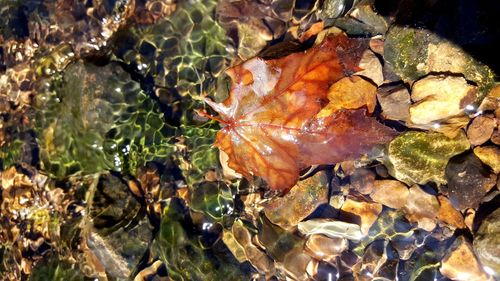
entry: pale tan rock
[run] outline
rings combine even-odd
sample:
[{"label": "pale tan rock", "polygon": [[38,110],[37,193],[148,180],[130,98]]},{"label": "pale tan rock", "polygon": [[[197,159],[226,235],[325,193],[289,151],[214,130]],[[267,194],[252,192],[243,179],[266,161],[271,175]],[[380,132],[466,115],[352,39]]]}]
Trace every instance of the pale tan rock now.
[{"label": "pale tan rock", "polygon": [[329,261],[334,260],[336,256],[340,255],[343,251],[347,250],[349,244],[348,243],[347,239],[340,237],[329,237],[319,234],[315,234],[308,237],[305,245],[306,249],[313,258],[320,260]]},{"label": "pale tan rock", "polygon": [[380,86],[384,81],[382,65],[378,57],[371,51],[367,49],[363,54],[358,66],[363,70],[354,74],[368,78],[378,86]]},{"label": "pale tan rock", "polygon": [[307,280],[307,267],[312,260],[312,259],[305,251],[302,247],[296,247],[288,252],[285,256],[283,262],[283,267],[288,276],[294,280]]},{"label": "pale tan rock", "polygon": [[348,198],[342,206],[341,211],[341,218],[349,218],[353,215],[358,217],[360,221],[361,232],[366,235],[373,224],[377,219],[382,210],[382,204],[376,203],[356,201]]},{"label": "pale tan rock", "polygon": [[461,236],[456,239],[449,249],[448,252],[441,262],[440,272],[446,277],[453,280],[462,281],[482,281],[491,280],[493,279],[484,272],[473,251],[471,244]]},{"label": "pale tan rock", "polygon": [[497,123],[495,118],[490,116],[480,115],[473,120],[467,129],[467,136],[471,144],[476,146],[484,143],[489,140],[493,133],[496,127]]},{"label": "pale tan rock", "polygon": [[372,194],[370,195],[373,200],[384,205],[395,209],[399,209],[405,206],[408,198],[409,192],[407,186],[403,183],[399,181],[395,180],[377,180],[374,184],[374,188]]},{"label": "pale tan rock", "polygon": [[474,154],[485,164],[491,167],[495,173],[499,173],[500,171],[500,148],[499,148],[495,146],[486,146],[482,147],[476,147],[474,150]]},{"label": "pale tan rock", "polygon": [[423,125],[432,124],[440,120],[463,114],[468,103],[463,101],[475,101],[477,94],[477,90],[475,86],[468,84],[464,78],[451,76],[437,75],[429,75],[413,84],[411,98],[414,103],[410,108],[410,121],[417,125]]},{"label": "pale tan rock", "polygon": [[409,221],[417,223],[419,228],[421,228],[427,231],[431,231],[435,228],[436,224],[436,218],[438,214],[439,210],[439,203],[436,197],[432,195],[427,193],[421,188],[417,185],[413,185],[410,189],[408,198],[406,203],[403,209],[405,213],[405,216]]},{"label": "pale tan rock", "polygon": [[411,104],[410,94],[407,88],[402,85],[397,86],[384,86],[380,87],[377,91],[377,98],[381,106],[382,110],[382,115],[385,119],[394,120],[407,121],[409,117],[409,108]]},{"label": "pale tan rock", "polygon": [[469,230],[473,231],[473,224],[476,212],[474,209],[470,208],[468,209],[466,209],[464,213],[464,218],[465,216],[464,222]]}]

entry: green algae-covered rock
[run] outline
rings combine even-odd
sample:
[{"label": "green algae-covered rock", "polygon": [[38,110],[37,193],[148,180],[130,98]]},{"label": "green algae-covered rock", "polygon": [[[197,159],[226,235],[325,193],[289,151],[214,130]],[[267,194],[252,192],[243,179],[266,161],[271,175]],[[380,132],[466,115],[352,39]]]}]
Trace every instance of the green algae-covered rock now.
[{"label": "green algae-covered rock", "polygon": [[[249,276],[239,268],[239,263],[230,253],[226,253],[209,249],[203,249],[198,240],[202,237],[193,233],[192,229],[186,229],[186,221],[187,211],[178,199],[170,199],[165,202],[167,204],[163,210],[160,228],[152,248],[154,254],[158,254],[167,267],[169,277],[174,280],[248,280]],[[229,252],[226,247],[226,252]]]},{"label": "green algae-covered rock", "polygon": [[494,84],[494,73],[489,67],[476,60],[457,45],[433,33],[428,30],[398,26],[394,26],[387,32],[384,48],[384,57],[393,69],[403,80],[407,81],[416,80],[427,74],[436,72],[462,74],[466,79],[476,83],[483,97],[487,94]]},{"label": "green algae-covered rock", "polygon": [[129,75],[121,69],[119,65],[113,63],[100,67],[80,61],[68,67],[62,75],[57,75],[42,82],[35,103],[36,112],[35,129],[40,148],[40,157],[42,168],[58,178],[77,173],[88,174],[108,169],[134,173],[137,165],[159,158],[167,157],[172,152],[172,145],[169,141],[173,131],[165,123],[156,103],[141,90],[139,83],[132,80]]},{"label": "green algae-covered rock", "polygon": [[228,186],[222,182],[203,182],[196,185],[190,193],[189,205],[191,209],[202,212],[207,215],[212,219],[220,222],[224,218],[230,216],[234,210],[234,205],[232,193]]},{"label": "green algae-covered rock", "polygon": [[213,78],[219,74],[227,65],[230,59],[231,49],[230,40],[226,35],[224,29],[214,20],[217,1],[213,0],[204,0],[202,1],[181,1],[172,15],[153,25],[136,25],[125,31],[118,37],[114,52],[119,59],[132,66],[145,76],[152,76],[157,86],[177,91],[182,95],[200,93],[206,91],[213,83]]},{"label": "green algae-covered rock", "polygon": [[451,139],[440,133],[430,133],[411,131],[398,136],[388,144],[387,157],[384,164],[388,167],[389,173],[397,179],[404,182],[409,185],[416,183],[420,184],[424,184],[430,181],[440,184],[446,184],[445,173],[445,169],[448,162],[451,157],[469,149],[470,145],[465,135],[462,131],[456,137]]}]

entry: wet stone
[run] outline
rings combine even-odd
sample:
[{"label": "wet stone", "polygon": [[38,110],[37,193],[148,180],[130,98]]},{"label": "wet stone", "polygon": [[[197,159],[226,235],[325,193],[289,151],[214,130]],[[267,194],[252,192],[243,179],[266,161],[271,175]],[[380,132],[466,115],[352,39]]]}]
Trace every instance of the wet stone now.
[{"label": "wet stone", "polygon": [[442,195],[437,196],[440,205],[437,217],[439,221],[444,223],[454,228],[465,228],[464,218],[462,214],[453,206],[448,198]]},{"label": "wet stone", "polygon": [[482,147],[477,147],[474,149],[474,153],[482,162],[490,167],[494,172],[498,174],[500,171],[500,148],[499,148],[495,146],[486,146]]},{"label": "wet stone", "polygon": [[470,145],[464,133],[461,133],[454,138],[449,138],[442,134],[438,133],[430,133],[411,131],[402,134],[389,143],[388,148],[388,157],[384,162],[388,169],[390,174],[399,180],[409,185],[415,183],[424,184],[430,181],[440,184],[446,184],[445,171],[446,165],[451,157],[460,153],[468,149]]},{"label": "wet stone", "polygon": [[359,192],[363,194],[370,194],[374,188],[375,174],[372,170],[364,168],[360,168],[355,170],[353,174],[350,177],[350,182],[351,186],[350,187]]},{"label": "wet stone", "polygon": [[264,204],[264,212],[271,222],[285,229],[289,229],[296,226],[299,222],[305,218],[315,210],[320,205],[328,202],[328,181],[324,172],[319,172],[313,176],[298,182],[284,197],[277,197]]},{"label": "wet stone", "polygon": [[446,168],[446,176],[448,183],[448,191],[450,200],[455,207],[461,210],[467,208],[477,208],[482,199],[492,186],[493,187],[496,183],[496,176],[490,173],[477,156],[472,153],[465,153],[451,158]]},{"label": "wet stone", "polygon": [[351,199],[347,199],[342,206],[341,211],[341,218],[345,218],[347,220],[355,220],[359,221],[362,233],[366,235],[368,231],[375,221],[377,220],[378,216],[382,210],[382,205],[378,203],[367,202],[357,201]]},{"label": "wet stone", "polygon": [[377,93],[377,98],[382,108],[382,116],[387,119],[394,120],[407,121],[409,117],[409,108],[411,104],[410,94],[407,88],[402,85],[396,86],[383,86],[378,88]]},{"label": "wet stone", "polygon": [[495,118],[489,116],[481,115],[473,119],[473,120],[467,129],[467,135],[469,140],[472,145],[481,145],[488,141],[492,135],[494,130],[497,126],[497,122]]},{"label": "wet stone", "polygon": [[487,272],[492,274],[497,277],[500,276],[500,209],[497,209],[487,216],[483,221],[474,236],[473,247],[476,254]]},{"label": "wet stone", "polygon": [[440,271],[443,275],[453,280],[463,280],[478,281],[491,280],[483,270],[473,251],[471,244],[463,237],[458,237],[450,247],[447,254],[443,259],[441,264]]},{"label": "wet stone", "polygon": [[406,185],[398,181],[394,180],[378,180],[374,182],[374,188],[370,196],[373,200],[391,208],[398,209],[402,208],[406,203],[409,193],[409,191]]},{"label": "wet stone", "polygon": [[298,225],[298,229],[300,233],[306,236],[318,234],[324,235],[331,238],[335,238],[342,237],[351,240],[355,241],[359,241],[363,236],[360,228],[357,224],[347,223],[342,221],[338,221],[327,219],[313,219],[306,221],[300,222]]},{"label": "wet stone", "polygon": [[395,281],[398,266],[399,258],[397,253],[388,241],[384,240],[376,240],[367,247],[359,264],[356,264],[353,271],[357,280],[372,280],[377,277]]},{"label": "wet stone", "polygon": [[309,236],[307,240],[305,245],[306,249],[313,258],[320,260],[329,261],[334,261],[335,257],[339,255],[348,248],[348,242],[345,238],[337,237],[329,237],[322,235],[318,234],[314,234]]},{"label": "wet stone", "polygon": [[425,192],[422,188],[417,185],[415,185],[410,188],[407,202],[404,208],[405,215],[408,220],[412,222],[416,222],[419,228],[421,228],[427,231],[431,231],[435,228],[436,224],[436,218],[438,214],[439,210],[439,203],[436,197],[432,195]]}]

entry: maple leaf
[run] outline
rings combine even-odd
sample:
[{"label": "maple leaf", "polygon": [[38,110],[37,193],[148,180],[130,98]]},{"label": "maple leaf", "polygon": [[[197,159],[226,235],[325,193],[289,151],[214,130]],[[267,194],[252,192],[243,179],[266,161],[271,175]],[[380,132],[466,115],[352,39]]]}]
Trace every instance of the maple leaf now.
[{"label": "maple leaf", "polygon": [[255,57],[226,71],[232,80],[230,95],[223,103],[215,103],[207,98],[206,102],[223,117],[217,119],[225,126],[217,133],[215,145],[229,155],[228,166],[246,177],[261,176],[272,189],[286,192],[298,181],[300,170],[313,164],[328,164],[355,158],[369,151],[374,145],[389,141],[395,136],[395,132],[379,123],[375,119],[366,116],[364,109],[335,111],[329,116],[320,118],[316,116],[328,102],[328,90],[333,83],[358,70],[357,65],[366,46],[366,41],[358,39],[349,39],[344,35],[328,36],[321,44],[301,53],[295,53],[279,59],[267,60]]}]

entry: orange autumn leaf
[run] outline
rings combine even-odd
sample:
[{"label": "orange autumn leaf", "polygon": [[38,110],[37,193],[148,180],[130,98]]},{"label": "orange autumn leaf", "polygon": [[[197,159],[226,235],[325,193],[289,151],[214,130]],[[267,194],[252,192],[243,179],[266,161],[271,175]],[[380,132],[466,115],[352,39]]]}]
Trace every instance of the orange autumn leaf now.
[{"label": "orange autumn leaf", "polygon": [[316,116],[327,103],[328,90],[333,83],[359,70],[357,65],[366,46],[366,41],[358,39],[350,39],[343,35],[327,37],[321,44],[301,53],[295,53],[282,58],[267,61],[257,57],[229,69],[226,73],[233,79],[229,98],[222,103],[216,103],[207,99],[206,102],[223,117],[218,120],[225,125],[217,134],[215,145],[229,156],[228,166],[246,177],[261,176],[272,189],[286,192],[299,180],[299,170],[314,164],[327,164],[356,158],[370,150],[374,145],[386,142],[393,138],[395,133],[372,118],[366,116],[364,109],[347,111],[341,110],[321,119]]}]

